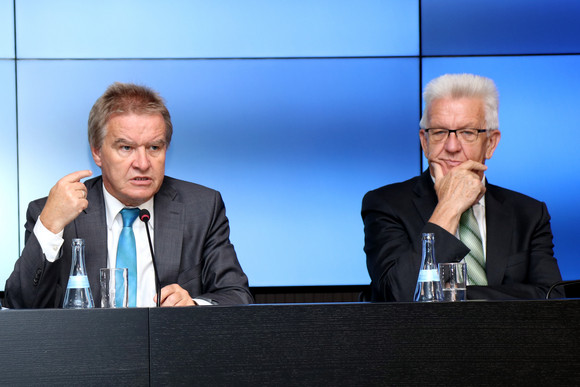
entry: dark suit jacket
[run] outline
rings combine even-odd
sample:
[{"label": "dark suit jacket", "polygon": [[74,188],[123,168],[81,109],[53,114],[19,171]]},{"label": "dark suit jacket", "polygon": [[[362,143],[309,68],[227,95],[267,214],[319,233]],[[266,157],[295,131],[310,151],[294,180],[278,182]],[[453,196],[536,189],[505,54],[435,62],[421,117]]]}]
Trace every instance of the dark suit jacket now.
[{"label": "dark suit jacket", "polygon": [[[373,301],[412,301],[421,261],[421,233],[434,233],[436,258],[438,263],[460,261],[470,250],[456,237],[440,227],[428,222],[437,203],[437,198],[433,183],[428,170],[421,175],[405,182],[388,185],[367,193],[363,200],[361,212],[364,224],[367,267],[370,275]],[[468,286],[467,299],[532,299],[543,298],[551,284],[562,280],[556,260],[553,256],[553,248],[550,218],[545,204],[522,194],[487,184],[485,196],[487,236],[486,257],[488,286]]]},{"label": "dark suit jacket", "polygon": [[[203,297],[221,304],[243,304],[253,302],[246,276],[239,265],[233,245],[229,242],[229,225],[222,199],[218,192],[196,184],[166,177],[154,201],[155,255],[161,286],[176,283],[188,291],[192,297]],[[107,266],[107,236],[105,209],[101,176],[85,181],[89,205],[79,216],[64,229],[64,242],[60,252],[60,258],[53,263],[47,261],[33,232],[34,226],[46,202],[46,197],[30,203],[27,213],[25,244],[22,254],[6,284],[5,293],[6,305],[11,308],[41,308],[62,306],[71,266],[71,238],[85,238],[85,260],[95,306],[100,307],[99,269]]]}]

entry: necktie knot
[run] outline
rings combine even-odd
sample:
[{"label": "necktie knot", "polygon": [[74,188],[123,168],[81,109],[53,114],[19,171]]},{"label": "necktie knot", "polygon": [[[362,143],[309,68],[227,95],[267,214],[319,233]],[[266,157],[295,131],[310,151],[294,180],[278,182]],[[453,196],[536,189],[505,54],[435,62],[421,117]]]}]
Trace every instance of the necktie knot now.
[{"label": "necktie knot", "polygon": [[122,208],[121,213],[123,221],[123,227],[131,227],[138,216],[139,212],[139,208]]}]

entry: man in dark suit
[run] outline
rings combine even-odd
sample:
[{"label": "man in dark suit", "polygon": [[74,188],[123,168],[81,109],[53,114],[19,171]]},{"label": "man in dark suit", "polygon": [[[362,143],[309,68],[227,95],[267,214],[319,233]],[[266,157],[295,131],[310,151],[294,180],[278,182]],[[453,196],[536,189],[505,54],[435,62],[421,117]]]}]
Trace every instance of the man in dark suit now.
[{"label": "man in dark suit", "polygon": [[[13,308],[61,307],[71,268],[71,239],[84,238],[86,245],[86,263],[89,281],[96,306],[100,305],[99,268],[116,266],[117,245],[123,224],[121,209],[138,207],[151,213],[151,229],[158,272],[162,289],[160,302],[161,306],[177,306],[223,304],[244,304],[253,302],[246,276],[239,265],[233,245],[229,242],[229,225],[222,199],[218,192],[205,187],[165,176],[165,158],[172,134],[172,125],[169,113],[161,97],[148,88],[131,84],[114,83],[95,103],[89,117],[89,141],[95,162],[101,169],[103,175],[83,182],[79,181],[91,175],[91,171],[78,171],[64,177],[51,189],[48,197],[31,202],[27,212],[25,248],[6,284],[5,297],[7,306]],[[156,301],[154,270],[144,223],[138,220],[133,225],[136,244],[136,306],[154,306]]]},{"label": "man in dark suit", "polygon": [[[485,178],[485,160],[491,158],[500,140],[498,117],[498,95],[493,80],[469,74],[447,74],[429,82],[424,91],[425,108],[421,121],[420,139],[423,151],[429,163],[429,169],[419,176],[404,182],[385,186],[365,194],[362,206],[368,271],[372,280],[371,288],[373,301],[412,301],[421,262],[421,237],[423,233],[433,233],[435,237],[435,252],[438,263],[463,261],[467,263],[468,278],[467,299],[525,299],[544,298],[550,285],[562,279],[554,256],[549,214],[545,204],[519,193],[488,184]],[[466,247],[468,237],[460,231],[467,228],[468,219],[473,219],[471,231],[479,242],[480,249]]]}]

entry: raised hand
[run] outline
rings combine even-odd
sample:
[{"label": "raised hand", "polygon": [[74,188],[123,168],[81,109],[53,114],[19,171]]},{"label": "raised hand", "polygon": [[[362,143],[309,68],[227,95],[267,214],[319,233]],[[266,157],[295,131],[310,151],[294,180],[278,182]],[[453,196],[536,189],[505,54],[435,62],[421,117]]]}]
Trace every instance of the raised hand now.
[{"label": "raised hand", "polygon": [[77,217],[88,205],[86,186],[80,180],[92,175],[91,170],[82,170],[67,175],[60,179],[50,190],[47,201],[39,217],[42,223],[47,229],[56,234]]},{"label": "raised hand", "polygon": [[430,166],[435,178],[435,188],[438,198],[438,203],[430,220],[430,222],[437,224],[451,233],[455,233],[462,213],[482,198],[485,192],[485,186],[482,182],[482,174],[487,168],[484,164],[471,160],[467,160],[458,166],[451,169],[445,176],[441,166],[435,162],[431,162]]},{"label": "raised hand", "polygon": [[482,172],[486,170],[488,166],[472,160],[467,160],[458,166],[452,169],[444,176],[440,165],[436,163],[430,163],[435,176],[435,188],[439,202],[448,201],[455,204],[461,213],[465,211],[479,200],[485,192],[485,187],[482,181]]}]

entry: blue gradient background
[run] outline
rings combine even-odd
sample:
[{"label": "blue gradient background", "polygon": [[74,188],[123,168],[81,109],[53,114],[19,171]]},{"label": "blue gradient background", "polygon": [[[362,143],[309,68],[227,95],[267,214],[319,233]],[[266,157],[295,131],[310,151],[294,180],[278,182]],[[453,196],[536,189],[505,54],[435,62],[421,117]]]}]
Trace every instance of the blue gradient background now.
[{"label": "blue gradient background", "polygon": [[467,1],[455,0],[423,0],[421,4],[422,14],[422,55],[492,55],[579,53],[580,47],[580,24],[577,20],[580,16],[580,3],[576,0],[511,0],[507,1],[495,0],[471,0]]},{"label": "blue gradient background", "polygon": [[418,55],[418,2],[405,0],[367,0],[361,1],[329,0],[288,0],[278,1],[256,0],[237,1],[233,0],[209,1],[174,0],[161,2],[150,0],[109,0],[76,2],[71,0],[52,1],[48,4],[41,0],[17,1],[17,16],[19,56],[23,58],[164,58],[310,57],[339,56]]},{"label": "blue gradient background", "polygon": [[[23,246],[25,212],[29,201],[45,195],[58,179],[71,171],[88,168],[100,173],[92,161],[86,138],[86,122],[91,105],[112,81],[146,83],[166,97],[176,131],[168,154],[167,175],[214,187],[223,194],[231,227],[231,237],[252,286],[344,285],[368,283],[360,208],[362,197],[368,190],[417,175],[421,170],[418,131],[421,87],[430,79],[446,72],[473,72],[494,78],[500,91],[502,139],[486,173],[490,181],[545,201],[552,215],[557,257],[565,279],[580,278],[575,252],[572,219],[580,215],[579,195],[580,175],[575,169],[575,117],[580,95],[578,26],[569,23],[580,16],[579,6],[570,1],[489,1],[431,0],[415,1],[220,1],[122,1],[16,1],[16,60],[14,56],[13,1],[0,0],[0,135],[5,145],[0,168],[2,203],[0,290]],[[565,53],[572,55],[519,55]]]},{"label": "blue gradient background", "polygon": [[[14,58],[14,33],[13,0],[0,0],[0,59]],[[7,86],[7,84],[2,84]]]}]

